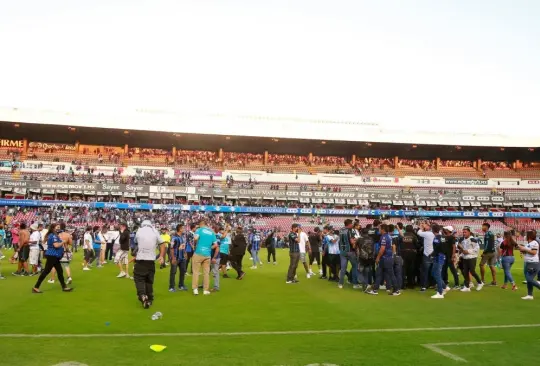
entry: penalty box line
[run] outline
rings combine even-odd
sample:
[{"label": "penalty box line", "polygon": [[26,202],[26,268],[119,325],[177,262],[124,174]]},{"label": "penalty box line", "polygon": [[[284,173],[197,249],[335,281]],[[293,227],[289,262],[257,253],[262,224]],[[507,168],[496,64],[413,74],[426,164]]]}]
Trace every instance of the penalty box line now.
[{"label": "penalty box line", "polygon": [[441,332],[471,330],[502,329],[539,328],[540,324],[512,324],[510,325],[499,325],[442,327],[432,328],[428,327],[418,328],[356,329],[328,330],[287,331],[258,331],[236,332],[195,332],[191,333],[187,332],[183,333],[115,333],[87,334],[82,333],[66,334],[12,334],[0,333],[0,338],[94,338],[109,337],[113,338],[156,337],[180,337],[184,336],[191,337],[222,336],[252,336],[275,335],[306,335],[329,334],[376,333],[390,333],[435,332]]}]

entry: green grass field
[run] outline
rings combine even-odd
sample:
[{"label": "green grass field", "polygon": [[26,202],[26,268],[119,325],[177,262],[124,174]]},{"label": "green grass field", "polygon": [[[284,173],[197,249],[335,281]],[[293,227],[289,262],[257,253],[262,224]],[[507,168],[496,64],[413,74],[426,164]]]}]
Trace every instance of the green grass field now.
[{"label": "green grass field", "polygon": [[[300,284],[285,285],[288,256],[287,251],[278,251],[279,266],[266,265],[256,270],[249,270],[244,280],[222,279],[221,293],[196,297],[188,292],[168,293],[168,268],[156,271],[156,301],[150,310],[143,310],[136,298],[133,280],[115,278],[117,270],[112,264],[87,272],[80,270],[80,251],[72,264],[75,292],[62,293],[58,284],[43,283],[41,295],[30,293],[36,279],[10,276],[15,267],[2,260],[2,272],[8,278],[0,282],[0,352],[2,365],[38,365],[49,366],[71,361],[89,365],[153,365],[158,364],[181,365],[349,365],[453,365],[458,364],[489,365],[534,364],[540,349],[540,322],[537,317],[540,306],[540,293],[537,300],[528,302],[520,299],[525,293],[525,284],[516,292],[488,286],[480,292],[462,293],[452,292],[443,300],[431,300],[430,295],[408,290],[399,297],[386,296],[382,291],[376,298],[350,288],[340,290],[332,283],[314,278],[307,280],[302,269],[299,273]],[[523,280],[522,265],[521,261],[513,267],[519,284]],[[148,349],[151,344],[163,344],[168,348],[159,354]],[[163,319],[152,321],[151,315],[158,310],[163,313]]]}]

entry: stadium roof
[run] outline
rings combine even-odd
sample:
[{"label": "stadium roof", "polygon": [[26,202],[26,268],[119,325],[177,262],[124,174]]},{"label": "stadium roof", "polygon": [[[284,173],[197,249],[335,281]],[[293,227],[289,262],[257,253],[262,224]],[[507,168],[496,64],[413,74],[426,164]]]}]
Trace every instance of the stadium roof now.
[{"label": "stadium roof", "polygon": [[44,110],[13,108],[0,108],[0,121],[83,127],[114,128],[121,130],[135,130],[180,133],[277,138],[296,138],[310,140],[399,143],[433,145],[505,147],[540,147],[540,137],[521,131],[515,135],[503,134],[452,132],[450,126],[437,126],[436,122],[422,131],[412,131],[405,126],[401,129],[387,128],[375,122],[317,120],[281,117],[274,117],[189,113],[184,113],[154,110],[137,110],[121,112],[67,112]]}]

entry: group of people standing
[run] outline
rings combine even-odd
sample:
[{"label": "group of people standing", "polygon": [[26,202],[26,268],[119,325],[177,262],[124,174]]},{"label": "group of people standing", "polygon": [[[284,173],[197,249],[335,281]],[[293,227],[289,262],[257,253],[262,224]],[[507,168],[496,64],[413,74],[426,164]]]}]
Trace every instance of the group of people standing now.
[{"label": "group of people standing", "polygon": [[[507,289],[510,285],[513,291],[519,290],[510,271],[515,261],[514,250],[518,249],[525,263],[524,270],[528,292],[522,299],[533,300],[533,288],[540,288],[540,268],[537,235],[535,231],[527,232],[525,244],[519,244],[515,241],[511,232],[505,232],[503,237],[498,238],[491,232],[489,223],[482,224],[483,250],[480,249],[480,241],[472,235],[471,227],[464,227],[459,236],[452,226],[442,226],[424,221],[419,223],[418,227],[388,224],[384,224],[377,220],[363,229],[357,220],[346,219],[341,230],[335,230],[330,226],[325,226],[322,231],[318,227],[307,236],[300,225],[294,223],[288,236],[290,256],[290,262],[286,283],[290,284],[299,282],[296,273],[299,261],[303,263],[309,279],[312,273],[310,267],[314,262],[322,263],[321,278],[337,282],[339,288],[343,288],[346,279],[356,289],[363,289],[367,294],[378,295],[381,289],[387,290],[391,296],[399,296],[404,288],[413,288],[418,284],[421,292],[426,292],[429,286],[437,290],[432,299],[443,299],[451,289],[448,274],[449,270],[454,280],[454,289],[463,292],[471,292],[472,280],[476,280],[476,290],[481,291],[485,284],[486,265],[489,269],[492,277],[491,286],[497,286],[496,273],[498,266],[504,269],[504,283],[500,288]],[[475,272],[479,258],[480,275]],[[309,263],[306,260],[306,250],[310,255]],[[316,261],[321,253],[323,261]],[[461,273],[462,281],[461,286],[458,269]]]}]

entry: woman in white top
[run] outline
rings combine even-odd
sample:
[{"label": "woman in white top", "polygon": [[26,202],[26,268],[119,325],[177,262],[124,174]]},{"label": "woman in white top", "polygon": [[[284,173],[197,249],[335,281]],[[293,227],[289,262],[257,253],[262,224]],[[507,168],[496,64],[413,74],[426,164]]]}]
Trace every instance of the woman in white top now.
[{"label": "woman in white top", "polygon": [[536,239],[536,232],[530,230],[527,234],[527,245],[519,244],[519,250],[523,255],[525,267],[525,274],[527,282],[527,288],[528,292],[527,296],[521,298],[527,300],[533,300],[533,287],[540,289],[540,284],[536,278],[538,273],[540,269],[540,261],[538,255],[539,245]]}]

